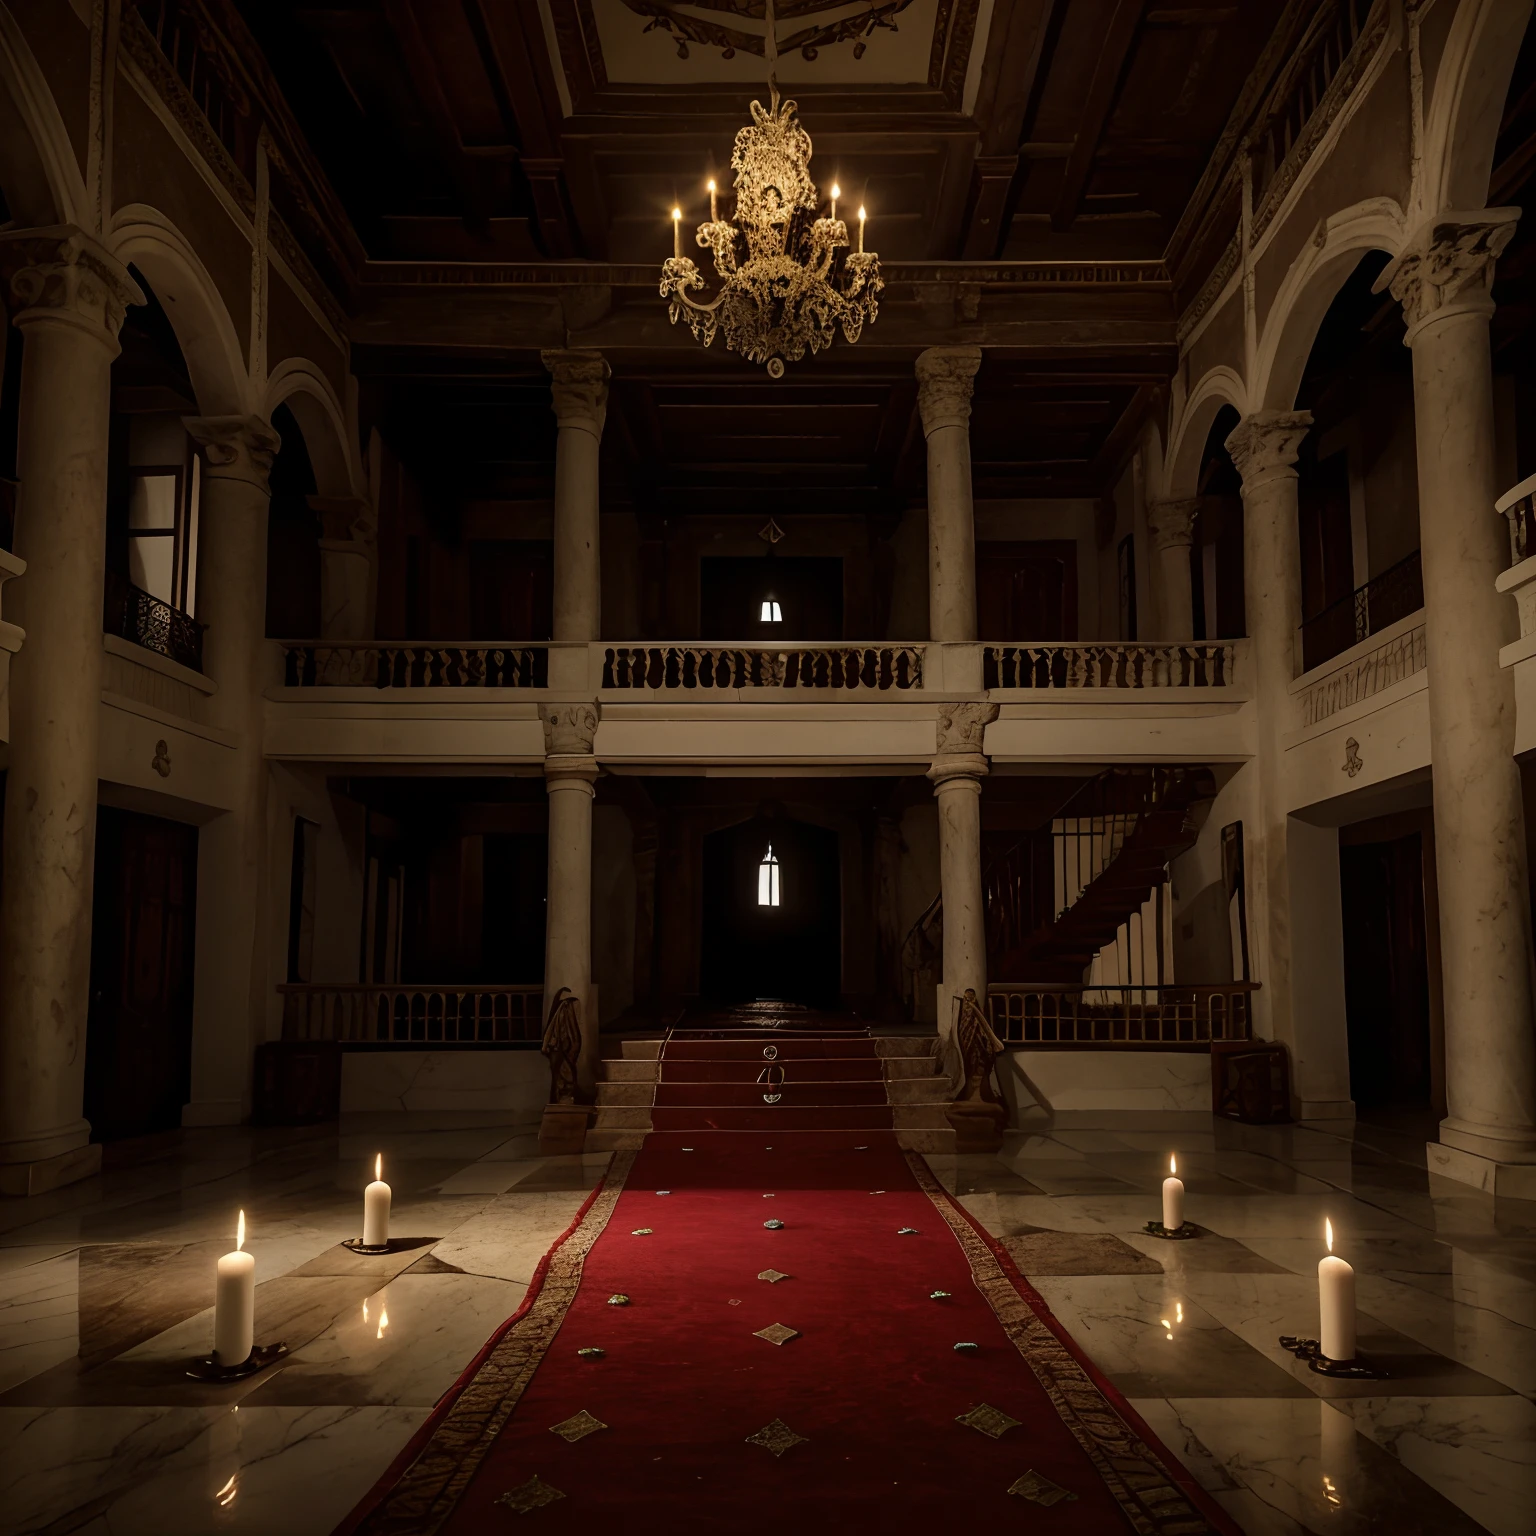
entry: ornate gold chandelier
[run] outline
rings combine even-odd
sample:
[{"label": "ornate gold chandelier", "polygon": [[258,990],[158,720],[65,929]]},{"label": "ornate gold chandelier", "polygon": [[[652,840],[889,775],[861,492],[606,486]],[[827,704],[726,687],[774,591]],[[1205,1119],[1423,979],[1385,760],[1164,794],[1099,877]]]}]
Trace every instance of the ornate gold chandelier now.
[{"label": "ornate gold chandelier", "polygon": [[858,250],[850,252],[847,225],[836,216],[840,189],[833,184],[828,216],[818,216],[821,198],[809,172],[812,140],[797,119],[795,101],[781,101],[774,74],[777,55],[772,0],[767,0],[765,50],[769,66],[770,108],[751,102],[752,124],[738,131],[731,158],[736,198],[735,221],[719,218],[716,183],[710,181],[711,217],[696,232],[697,245],[710,251],[722,286],[714,298],[704,303],[690,296],[706,284],[695,262],[682,254],[681,209],[673,208],[674,254],[664,263],[660,288],[673,325],[682,317],[706,348],[722,330],[727,348],[766,368],[771,378],[782,378],[786,363],[831,346],[839,326],[850,345],[859,339],[864,325],[876,321],[882,284],[877,253],[865,251],[866,209],[859,208]]}]

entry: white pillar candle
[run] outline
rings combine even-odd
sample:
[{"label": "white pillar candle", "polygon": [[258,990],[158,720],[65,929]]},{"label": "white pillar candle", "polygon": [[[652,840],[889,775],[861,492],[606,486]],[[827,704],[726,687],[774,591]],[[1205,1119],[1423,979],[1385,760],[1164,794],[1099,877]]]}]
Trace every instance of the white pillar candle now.
[{"label": "white pillar candle", "polygon": [[859,252],[864,254],[865,241],[866,210],[861,206],[858,213],[859,225]]},{"label": "white pillar candle", "polygon": [[392,1193],[389,1185],[382,1181],[382,1154],[376,1157],[376,1178],[365,1188],[363,1233],[362,1242],[365,1247],[382,1247],[388,1243]]},{"label": "white pillar candle", "polygon": [[831,201],[830,216],[834,222],[837,216],[837,202],[841,194],[839,185],[835,182],[831,189],[830,197]]},{"label": "white pillar candle", "polygon": [[1331,1220],[1325,1219],[1325,1234],[1329,1252],[1318,1265],[1320,1309],[1320,1348],[1323,1355],[1334,1360],[1353,1360],[1356,1356],[1355,1282],[1353,1269],[1347,1262],[1332,1253],[1333,1239]]},{"label": "white pillar candle", "polygon": [[671,215],[674,227],[674,258],[680,258],[682,254],[680,226],[681,213],[680,208],[674,207]]},{"label": "white pillar candle", "polygon": [[1183,1205],[1184,1197],[1184,1183],[1176,1176],[1176,1157],[1170,1156],[1170,1176],[1164,1180],[1162,1188],[1163,1225],[1166,1231],[1177,1231],[1184,1223]]},{"label": "white pillar candle", "polygon": [[245,1226],[244,1213],[241,1209],[238,1220],[236,1249],[217,1260],[213,1356],[216,1363],[222,1366],[240,1365],[250,1357],[253,1345],[254,1303],[254,1257],[243,1249]]},{"label": "white pillar candle", "polygon": [[712,223],[718,221],[717,194],[716,182],[712,178],[708,183],[708,189],[710,197],[711,219]]}]

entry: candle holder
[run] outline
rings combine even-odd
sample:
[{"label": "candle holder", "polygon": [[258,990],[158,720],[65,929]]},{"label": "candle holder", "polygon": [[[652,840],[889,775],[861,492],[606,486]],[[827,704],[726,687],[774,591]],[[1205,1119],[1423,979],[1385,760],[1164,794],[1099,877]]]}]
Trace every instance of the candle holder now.
[{"label": "candle holder", "polygon": [[366,1255],[381,1255],[391,1251],[391,1244],[388,1240],[382,1245],[366,1245],[360,1237],[342,1241],[341,1246],[355,1253]]},{"label": "candle holder", "polygon": [[1149,1235],[1166,1240],[1186,1240],[1193,1239],[1201,1235],[1200,1229],[1193,1224],[1187,1221],[1175,1229],[1169,1229],[1160,1221],[1151,1221],[1146,1224],[1144,1231]]},{"label": "candle holder", "polygon": [[236,1365],[228,1366],[221,1364],[211,1355],[194,1359],[184,1373],[189,1379],[216,1384],[221,1384],[248,1378],[267,1368],[288,1353],[288,1345],[281,1343],[254,1347],[246,1360]]},{"label": "candle holder", "polygon": [[1280,1346],[1306,1362],[1312,1371],[1330,1377],[1361,1380],[1386,1380],[1389,1373],[1367,1363],[1361,1356],[1350,1360],[1335,1360],[1323,1354],[1318,1340],[1284,1335],[1279,1338]]}]

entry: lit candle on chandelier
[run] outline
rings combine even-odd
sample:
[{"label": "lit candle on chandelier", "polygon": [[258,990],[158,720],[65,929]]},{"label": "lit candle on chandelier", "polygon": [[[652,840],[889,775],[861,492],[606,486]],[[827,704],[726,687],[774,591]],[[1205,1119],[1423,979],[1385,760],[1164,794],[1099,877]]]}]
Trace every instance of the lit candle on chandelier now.
[{"label": "lit candle on chandelier", "polygon": [[254,1257],[243,1250],[245,1222],[243,1209],[238,1214],[236,1249],[218,1258],[216,1269],[216,1281],[213,1356],[216,1364],[227,1367],[243,1364],[251,1355],[253,1343],[254,1303]]},{"label": "lit candle on chandelier", "polygon": [[365,1247],[374,1248],[387,1246],[392,1198],[390,1186],[382,1180],[382,1153],[376,1156],[375,1180],[365,1188],[363,1233],[362,1242]]},{"label": "lit candle on chandelier", "polygon": [[858,249],[860,254],[864,254],[865,241],[866,209],[862,205],[858,212],[859,226],[859,245]]},{"label": "lit candle on chandelier", "polygon": [[680,258],[682,254],[681,247],[681,235],[680,228],[681,212],[680,207],[674,207],[671,216],[674,227],[674,258]]},{"label": "lit candle on chandelier", "polygon": [[1353,1267],[1332,1252],[1333,1236],[1330,1219],[1325,1218],[1325,1239],[1329,1252],[1318,1264],[1320,1302],[1320,1333],[1319,1346],[1322,1354],[1332,1360],[1352,1361],[1356,1355],[1355,1281]]},{"label": "lit candle on chandelier", "polygon": [[1170,1176],[1164,1180],[1162,1188],[1163,1216],[1163,1228],[1169,1232],[1179,1230],[1184,1224],[1183,1206],[1184,1198],[1184,1184],[1176,1175],[1176,1156],[1170,1156]]},{"label": "lit candle on chandelier", "polygon": [[710,195],[711,221],[718,222],[717,196],[717,186],[715,180],[710,179],[707,184],[708,191]]},{"label": "lit candle on chandelier", "polygon": [[839,185],[834,182],[830,194],[831,201],[830,218],[835,222],[837,215],[837,202],[841,194]]}]

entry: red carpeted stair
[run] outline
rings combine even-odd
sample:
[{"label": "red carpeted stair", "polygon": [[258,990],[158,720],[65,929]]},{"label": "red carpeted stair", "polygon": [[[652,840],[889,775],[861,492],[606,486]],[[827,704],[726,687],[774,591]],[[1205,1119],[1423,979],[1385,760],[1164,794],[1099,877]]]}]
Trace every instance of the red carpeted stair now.
[{"label": "red carpeted stair", "polygon": [[[495,1338],[342,1531],[347,1536],[487,1536],[514,1528],[573,1533],[772,1533],[847,1530],[911,1533],[997,1528],[1121,1536],[1129,1530],[1183,1536],[1236,1530],[1073,1348],[1003,1252],[937,1185],[923,1160],[897,1146],[875,1043],[865,1032],[671,1034],[661,1050],[655,1122],[640,1151],[616,1151],[607,1185],[541,1267],[524,1308]],[[986,1404],[1018,1422],[995,1439],[956,1419]],[[799,1437],[780,1457],[750,1439],[778,1421]],[[550,1430],[585,1412],[604,1426],[570,1443]],[[796,1331],[782,1346],[756,1335],[776,1323]],[[772,1063],[783,1069],[778,1087],[759,1086],[756,1076]],[[549,1502],[516,1516],[529,1488]],[[1027,1501],[1014,1487],[1045,1488],[1046,1501]]]}]

